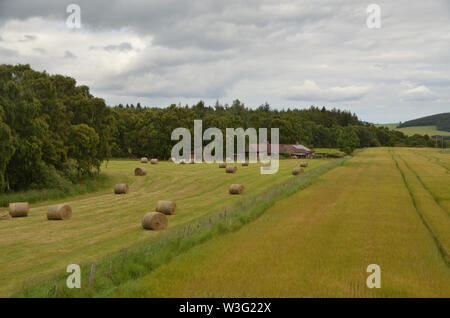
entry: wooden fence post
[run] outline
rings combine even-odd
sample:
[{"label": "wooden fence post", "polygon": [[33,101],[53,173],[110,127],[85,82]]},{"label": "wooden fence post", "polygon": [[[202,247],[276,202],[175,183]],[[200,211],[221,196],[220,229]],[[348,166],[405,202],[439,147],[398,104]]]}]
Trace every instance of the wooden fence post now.
[{"label": "wooden fence post", "polygon": [[95,264],[92,264],[91,267],[89,279],[88,284],[88,286],[91,286],[93,282],[94,278],[95,268]]},{"label": "wooden fence post", "polygon": [[112,261],[110,261],[108,275],[111,275],[112,273]]}]

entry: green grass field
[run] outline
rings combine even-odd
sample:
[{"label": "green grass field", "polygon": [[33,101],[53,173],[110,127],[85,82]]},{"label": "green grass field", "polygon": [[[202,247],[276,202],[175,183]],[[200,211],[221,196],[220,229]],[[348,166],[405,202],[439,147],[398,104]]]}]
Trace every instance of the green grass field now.
[{"label": "green grass field", "polygon": [[[29,218],[0,221],[1,258],[0,263],[1,296],[50,297],[450,297],[450,155],[433,148],[369,148],[346,160],[310,160],[306,173],[296,177],[290,174],[292,168],[299,165],[300,160],[282,160],[280,170],[276,175],[263,176],[258,173],[259,165],[239,167],[236,175],[227,174],[215,165],[176,165],[165,162],[147,166],[148,176],[134,178],[132,171],[139,163],[135,161],[112,161],[104,171],[110,178],[119,178],[130,184],[130,195],[114,196],[110,190],[67,199],[75,213],[70,221],[50,222],[45,219],[45,209],[52,201],[33,205]],[[144,212],[152,210],[158,199],[177,200],[177,214],[170,217],[169,230],[157,232],[141,230],[140,221]],[[81,290],[70,290],[65,287],[65,268],[70,262],[82,265],[83,281]],[[368,264],[379,264],[381,269],[381,289],[369,289],[366,285]],[[244,196],[231,196],[227,194],[228,185],[237,182],[246,184]],[[91,263],[97,264],[93,286],[86,284]],[[228,215],[215,213],[229,206]]]},{"label": "green grass field", "polygon": [[[162,161],[158,165],[142,164],[137,161],[112,161],[102,170],[109,180],[130,184],[130,193],[126,195],[113,195],[113,183],[108,189],[61,200],[54,200],[32,204],[28,217],[0,221],[0,296],[10,296],[35,281],[38,282],[59,273],[64,273],[67,265],[73,263],[82,265],[91,262],[97,262],[107,256],[139,243],[157,241],[165,232],[144,231],[141,227],[141,219],[145,212],[154,210],[156,200],[174,200],[177,204],[177,215],[170,216],[169,229],[181,227],[218,210],[256,195],[261,195],[280,184],[292,179],[291,169],[299,166],[300,160],[281,160],[279,173],[272,175],[260,175],[259,164],[242,167],[239,164],[237,174],[227,174],[215,164],[178,165]],[[67,221],[47,221],[46,216],[47,206],[65,201],[72,206],[73,214],[72,219]],[[242,196],[232,196],[228,194],[228,186],[233,183],[242,183],[247,188]],[[147,177],[137,177],[133,175],[134,167],[145,166],[147,170]],[[329,162],[329,160],[308,160],[310,164],[306,172]],[[0,208],[0,215],[7,213],[7,208]]]},{"label": "green grass field", "polygon": [[[450,157],[433,149],[373,148],[363,151],[343,165],[321,176],[317,182],[287,198],[279,201],[255,221],[234,232],[197,246],[142,278],[122,284],[113,295],[120,297],[374,297],[450,297],[450,261],[448,255],[450,245],[449,172],[445,165],[450,164]],[[378,264],[381,268],[381,289],[366,288],[366,269],[369,264]]]},{"label": "green grass field", "polygon": [[395,128],[399,125],[396,123],[393,123],[389,124],[379,124],[375,126],[383,126],[388,128],[392,130],[396,130],[402,132],[406,135],[411,136],[415,134],[432,136],[436,135],[443,136],[450,136],[450,132],[439,130],[436,129],[436,126],[413,126],[411,127]]}]

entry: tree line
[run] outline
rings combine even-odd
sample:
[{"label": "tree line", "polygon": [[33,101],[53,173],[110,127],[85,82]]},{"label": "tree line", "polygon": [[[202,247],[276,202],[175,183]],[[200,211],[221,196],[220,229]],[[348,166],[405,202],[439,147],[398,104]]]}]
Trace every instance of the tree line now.
[{"label": "tree line", "polygon": [[171,131],[179,126],[193,130],[193,119],[202,119],[204,129],[211,127],[220,128],[224,134],[227,127],[279,128],[281,143],[300,143],[310,147],[337,148],[349,152],[358,147],[395,146],[434,146],[434,142],[427,136],[406,137],[403,133],[363,122],[354,114],[343,110],[321,108],[312,106],[308,109],[296,109],[278,110],[265,103],[256,109],[247,108],[240,100],[235,100],[231,105],[218,103],[208,107],[203,101],[191,106],[171,105],[165,108],[125,105],[107,106],[104,100],[93,96],[86,85],[77,86],[74,78],[31,70],[30,65],[0,65],[0,192],[56,187],[69,183],[75,183],[83,177],[99,171],[102,163],[112,157],[137,157],[146,156],[166,159],[170,157],[172,146],[177,142],[171,140]]}]

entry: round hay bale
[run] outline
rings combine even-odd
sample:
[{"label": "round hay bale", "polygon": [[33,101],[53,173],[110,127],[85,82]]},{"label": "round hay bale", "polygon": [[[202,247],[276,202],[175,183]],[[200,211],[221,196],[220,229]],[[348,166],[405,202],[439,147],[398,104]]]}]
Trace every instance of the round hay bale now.
[{"label": "round hay bale", "polygon": [[226,173],[235,173],[237,171],[237,167],[235,166],[227,166],[226,169]]},{"label": "round hay bale", "polygon": [[227,164],[225,163],[219,163],[219,168],[226,168],[227,166]]},{"label": "round hay bale", "polygon": [[129,188],[127,184],[116,184],[114,187],[114,193],[117,194],[127,194],[129,192]]},{"label": "round hay bale", "polygon": [[11,216],[12,217],[27,217],[29,210],[29,203],[27,202],[18,202],[14,203],[10,203],[9,206],[9,213]]},{"label": "round hay bale", "polygon": [[141,159],[141,163],[147,163],[148,162],[148,158],[146,157],[142,157]]},{"label": "round hay bale", "polygon": [[292,173],[293,175],[297,175],[304,172],[305,171],[301,168],[293,168]]},{"label": "round hay bale", "polygon": [[301,162],[300,165],[302,167],[307,167],[308,166],[308,162]]},{"label": "round hay bale", "polygon": [[1,216],[0,215],[0,220],[7,220],[11,218],[11,216],[9,213]]},{"label": "round hay bale", "polygon": [[139,167],[135,169],[134,172],[135,176],[145,176],[146,174],[146,169],[141,167]]},{"label": "round hay bale", "polygon": [[161,230],[166,228],[168,224],[168,219],[166,215],[162,213],[158,212],[149,212],[144,215],[144,216],[142,220],[142,226],[144,229],[151,230]]},{"label": "round hay bale", "polygon": [[155,211],[163,213],[167,215],[171,215],[175,214],[176,207],[176,203],[174,201],[170,201],[160,200],[161,201],[157,201]]},{"label": "round hay bale", "polygon": [[290,159],[297,159],[297,156],[293,155],[295,156],[290,156]]},{"label": "round hay bale", "polygon": [[152,158],[150,162],[152,163],[150,164],[157,164],[158,163],[158,159],[154,158],[153,159]]},{"label": "round hay bale", "polygon": [[243,161],[242,166],[249,166],[249,162],[244,162]]},{"label": "round hay bale", "polygon": [[174,160],[171,156],[168,160],[168,162],[174,162]]},{"label": "round hay bale", "polygon": [[230,184],[229,193],[232,194],[242,194],[244,190],[244,186],[241,184],[232,184],[231,186]]},{"label": "round hay bale", "polygon": [[50,220],[66,220],[71,218],[72,214],[72,210],[70,206],[66,204],[57,204],[59,205],[54,205],[49,207],[47,213],[47,219]]}]

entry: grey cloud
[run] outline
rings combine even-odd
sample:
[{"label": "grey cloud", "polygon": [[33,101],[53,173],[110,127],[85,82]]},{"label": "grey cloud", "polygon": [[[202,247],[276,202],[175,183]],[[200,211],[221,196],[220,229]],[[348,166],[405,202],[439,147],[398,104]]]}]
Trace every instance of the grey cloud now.
[{"label": "grey cloud", "polygon": [[14,56],[18,55],[18,52],[15,50],[10,49],[2,47],[0,47],[0,56]]},{"label": "grey cloud", "polygon": [[33,48],[33,51],[37,52],[41,54],[47,53],[46,52],[46,50],[42,48]]},{"label": "grey cloud", "polygon": [[104,50],[109,51],[119,51],[123,52],[132,50],[133,48],[131,44],[127,42],[123,42],[117,45],[108,45],[103,47]]},{"label": "grey cloud", "polygon": [[76,55],[75,55],[71,52],[67,50],[64,53],[64,58],[67,59],[72,59],[76,58]]},{"label": "grey cloud", "polygon": [[96,50],[101,49],[103,50],[112,52],[113,51],[125,52],[133,50],[133,47],[131,43],[127,42],[123,42],[119,44],[111,44],[104,46],[101,47],[97,46],[91,46],[90,45],[89,50]]},{"label": "grey cloud", "polygon": [[[308,106],[312,103],[325,103],[330,106],[349,107],[363,115],[366,120],[400,120],[410,110],[416,114],[427,110],[445,111],[448,104],[441,102],[450,100],[449,84],[450,18],[449,1],[443,0],[416,3],[413,7],[407,0],[392,1],[384,0],[376,1],[382,7],[382,28],[377,30],[368,29],[365,24],[367,3],[350,0],[324,0],[319,3],[313,0],[286,1],[266,0],[154,0],[150,1],[108,0],[95,1],[77,0],[81,8],[82,29],[77,31],[77,60],[63,68],[81,83],[89,83],[93,92],[98,92],[108,97],[111,103],[127,103],[127,99],[141,98],[148,104],[192,101],[196,98],[227,99],[239,98],[252,107],[266,102],[279,107]],[[70,2],[43,0],[30,2],[26,0],[0,1],[0,30],[14,19],[14,25],[21,21],[26,25],[28,18],[41,17],[50,24],[64,23],[67,17],[66,7]],[[42,36],[51,40],[41,45],[39,32],[36,41],[48,54],[26,56],[35,43],[0,42],[13,57],[5,61],[32,63],[33,67],[61,73],[61,56],[66,54],[51,38],[58,29]],[[16,29],[17,37],[40,31],[22,26]],[[400,84],[405,80],[419,84],[413,87],[405,87]],[[5,32],[2,37],[8,40],[13,38]],[[90,39],[86,45],[82,39]]]},{"label": "grey cloud", "polygon": [[33,41],[37,39],[37,36],[33,35],[24,35],[23,39],[18,40],[21,42],[24,42]]},{"label": "grey cloud", "polygon": [[[140,64],[144,69],[139,71],[132,69],[126,72],[122,72],[119,76],[115,77],[105,78],[97,87],[100,91],[113,92],[118,95],[130,95],[153,99],[156,98],[195,98],[202,99],[209,98],[214,99],[226,96],[227,89],[232,86],[236,75],[234,70],[227,70],[228,65],[217,66],[213,62],[202,64],[184,64],[173,67],[158,67],[152,68],[150,62],[147,66]],[[211,70],[220,70],[217,74]]]},{"label": "grey cloud", "polygon": [[[220,1],[214,0],[157,0],[137,2],[102,0],[98,1],[78,0],[77,3],[80,7],[82,24],[94,29],[120,30],[124,28],[130,28],[141,34],[152,34],[155,44],[171,47],[198,47],[211,50],[219,50],[236,46],[246,46],[254,44],[257,40],[264,40],[267,35],[278,32],[288,25],[298,30],[304,25],[325,19],[333,16],[335,9],[328,5],[314,6],[314,1],[308,0],[305,5],[300,2],[283,10],[276,10],[277,2],[265,0],[252,0],[244,2],[237,0]],[[36,16],[51,17],[64,21],[68,15],[65,10],[67,4],[61,3],[57,5],[53,0],[42,0],[31,3],[25,0],[17,0],[4,4],[0,16],[9,13],[6,17],[13,17],[23,19]]]}]

